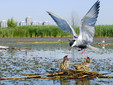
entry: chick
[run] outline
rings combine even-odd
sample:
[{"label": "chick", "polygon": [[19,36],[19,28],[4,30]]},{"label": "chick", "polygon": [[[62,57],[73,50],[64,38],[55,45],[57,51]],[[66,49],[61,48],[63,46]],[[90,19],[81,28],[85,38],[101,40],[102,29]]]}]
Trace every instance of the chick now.
[{"label": "chick", "polygon": [[64,56],[63,60],[60,65],[60,69],[63,70],[67,70],[69,66],[69,60],[67,55],[65,56]]},{"label": "chick", "polygon": [[87,60],[78,65],[74,65],[75,68],[80,71],[84,71],[89,72],[90,70],[89,66],[90,66],[91,59],[88,57],[85,59]]}]

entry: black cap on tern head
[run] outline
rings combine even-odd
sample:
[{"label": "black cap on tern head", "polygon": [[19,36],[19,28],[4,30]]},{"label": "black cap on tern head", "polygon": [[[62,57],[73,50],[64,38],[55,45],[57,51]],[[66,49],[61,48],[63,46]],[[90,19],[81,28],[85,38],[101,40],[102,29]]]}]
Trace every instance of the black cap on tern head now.
[{"label": "black cap on tern head", "polygon": [[70,40],[69,44],[70,46],[71,47],[75,41],[76,40]]}]

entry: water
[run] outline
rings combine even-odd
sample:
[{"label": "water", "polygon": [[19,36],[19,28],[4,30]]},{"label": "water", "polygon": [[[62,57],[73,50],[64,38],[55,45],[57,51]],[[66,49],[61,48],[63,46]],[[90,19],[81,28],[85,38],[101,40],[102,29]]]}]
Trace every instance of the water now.
[{"label": "water", "polygon": [[[0,52],[0,78],[15,77],[23,77],[25,76],[20,74],[32,73],[35,74],[46,74],[61,70],[59,68],[61,61],[62,63],[62,58],[67,54],[70,60],[70,64],[69,69],[74,69],[73,65],[82,62],[88,55],[91,59],[91,63],[90,67],[92,71],[96,71],[100,73],[110,73],[109,76],[113,76],[113,46],[105,46],[105,49],[102,49],[102,46],[95,44],[97,43],[101,43],[102,40],[106,40],[106,43],[113,43],[113,38],[105,38],[107,39],[102,38],[98,38],[94,39],[94,43],[92,45],[100,48],[101,49],[100,52],[92,52],[89,50],[87,50],[82,56],[74,47],[71,51],[67,50],[69,49],[68,43],[48,43],[50,44],[45,43],[41,43],[37,44],[36,42],[48,41],[51,42],[59,40],[59,38],[34,38],[16,39],[7,39],[1,38],[0,41],[0,45],[6,45],[10,47],[10,48],[15,47],[19,47],[24,49],[8,49],[6,50],[1,49]],[[113,79],[100,79],[96,78],[93,80],[86,80],[88,79],[80,80],[79,79],[73,80],[48,80],[32,78],[33,79],[27,79],[9,80],[4,80],[0,81],[0,84],[3,85],[84,85],[113,85]],[[67,42],[68,40],[69,39],[61,38],[64,42]],[[23,48],[26,47],[30,49],[25,49]],[[99,81],[101,80],[102,82]]]}]

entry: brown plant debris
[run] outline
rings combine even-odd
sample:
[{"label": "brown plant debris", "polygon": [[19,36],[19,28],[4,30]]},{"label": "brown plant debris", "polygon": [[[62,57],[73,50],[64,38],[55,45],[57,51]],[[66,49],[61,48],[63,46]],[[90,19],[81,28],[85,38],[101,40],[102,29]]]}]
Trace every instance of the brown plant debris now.
[{"label": "brown plant debris", "polygon": [[[97,77],[100,78],[113,78],[113,76],[104,76],[109,73],[99,73],[95,71],[88,72],[80,71],[69,69],[70,70],[66,70],[64,71],[58,72],[51,74],[35,75],[37,74],[29,74],[27,74],[31,76],[29,76],[24,77],[10,78],[0,78],[0,80],[8,80],[21,79],[28,79],[32,78],[45,79],[86,79],[84,78],[89,79],[93,79]],[[24,75],[23,73],[22,75]],[[26,73],[25,75],[27,75]],[[34,75],[32,76],[30,75]]]}]

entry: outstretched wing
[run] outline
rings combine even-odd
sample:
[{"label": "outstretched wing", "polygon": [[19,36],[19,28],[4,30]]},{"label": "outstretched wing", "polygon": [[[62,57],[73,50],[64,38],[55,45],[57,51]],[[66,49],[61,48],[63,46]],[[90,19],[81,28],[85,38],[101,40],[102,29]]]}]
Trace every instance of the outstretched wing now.
[{"label": "outstretched wing", "polygon": [[72,33],[75,39],[76,38],[78,37],[74,29],[75,28],[70,27],[72,26],[68,24],[68,22],[55,14],[51,12],[48,12],[47,10],[47,12],[52,18],[61,29],[65,32]]},{"label": "outstretched wing", "polygon": [[83,41],[84,44],[91,44],[93,41],[94,34],[95,30],[94,27],[97,20],[98,15],[99,13],[100,1],[98,0],[91,8],[83,18],[81,21],[80,28],[80,34],[78,38],[78,39]]}]

